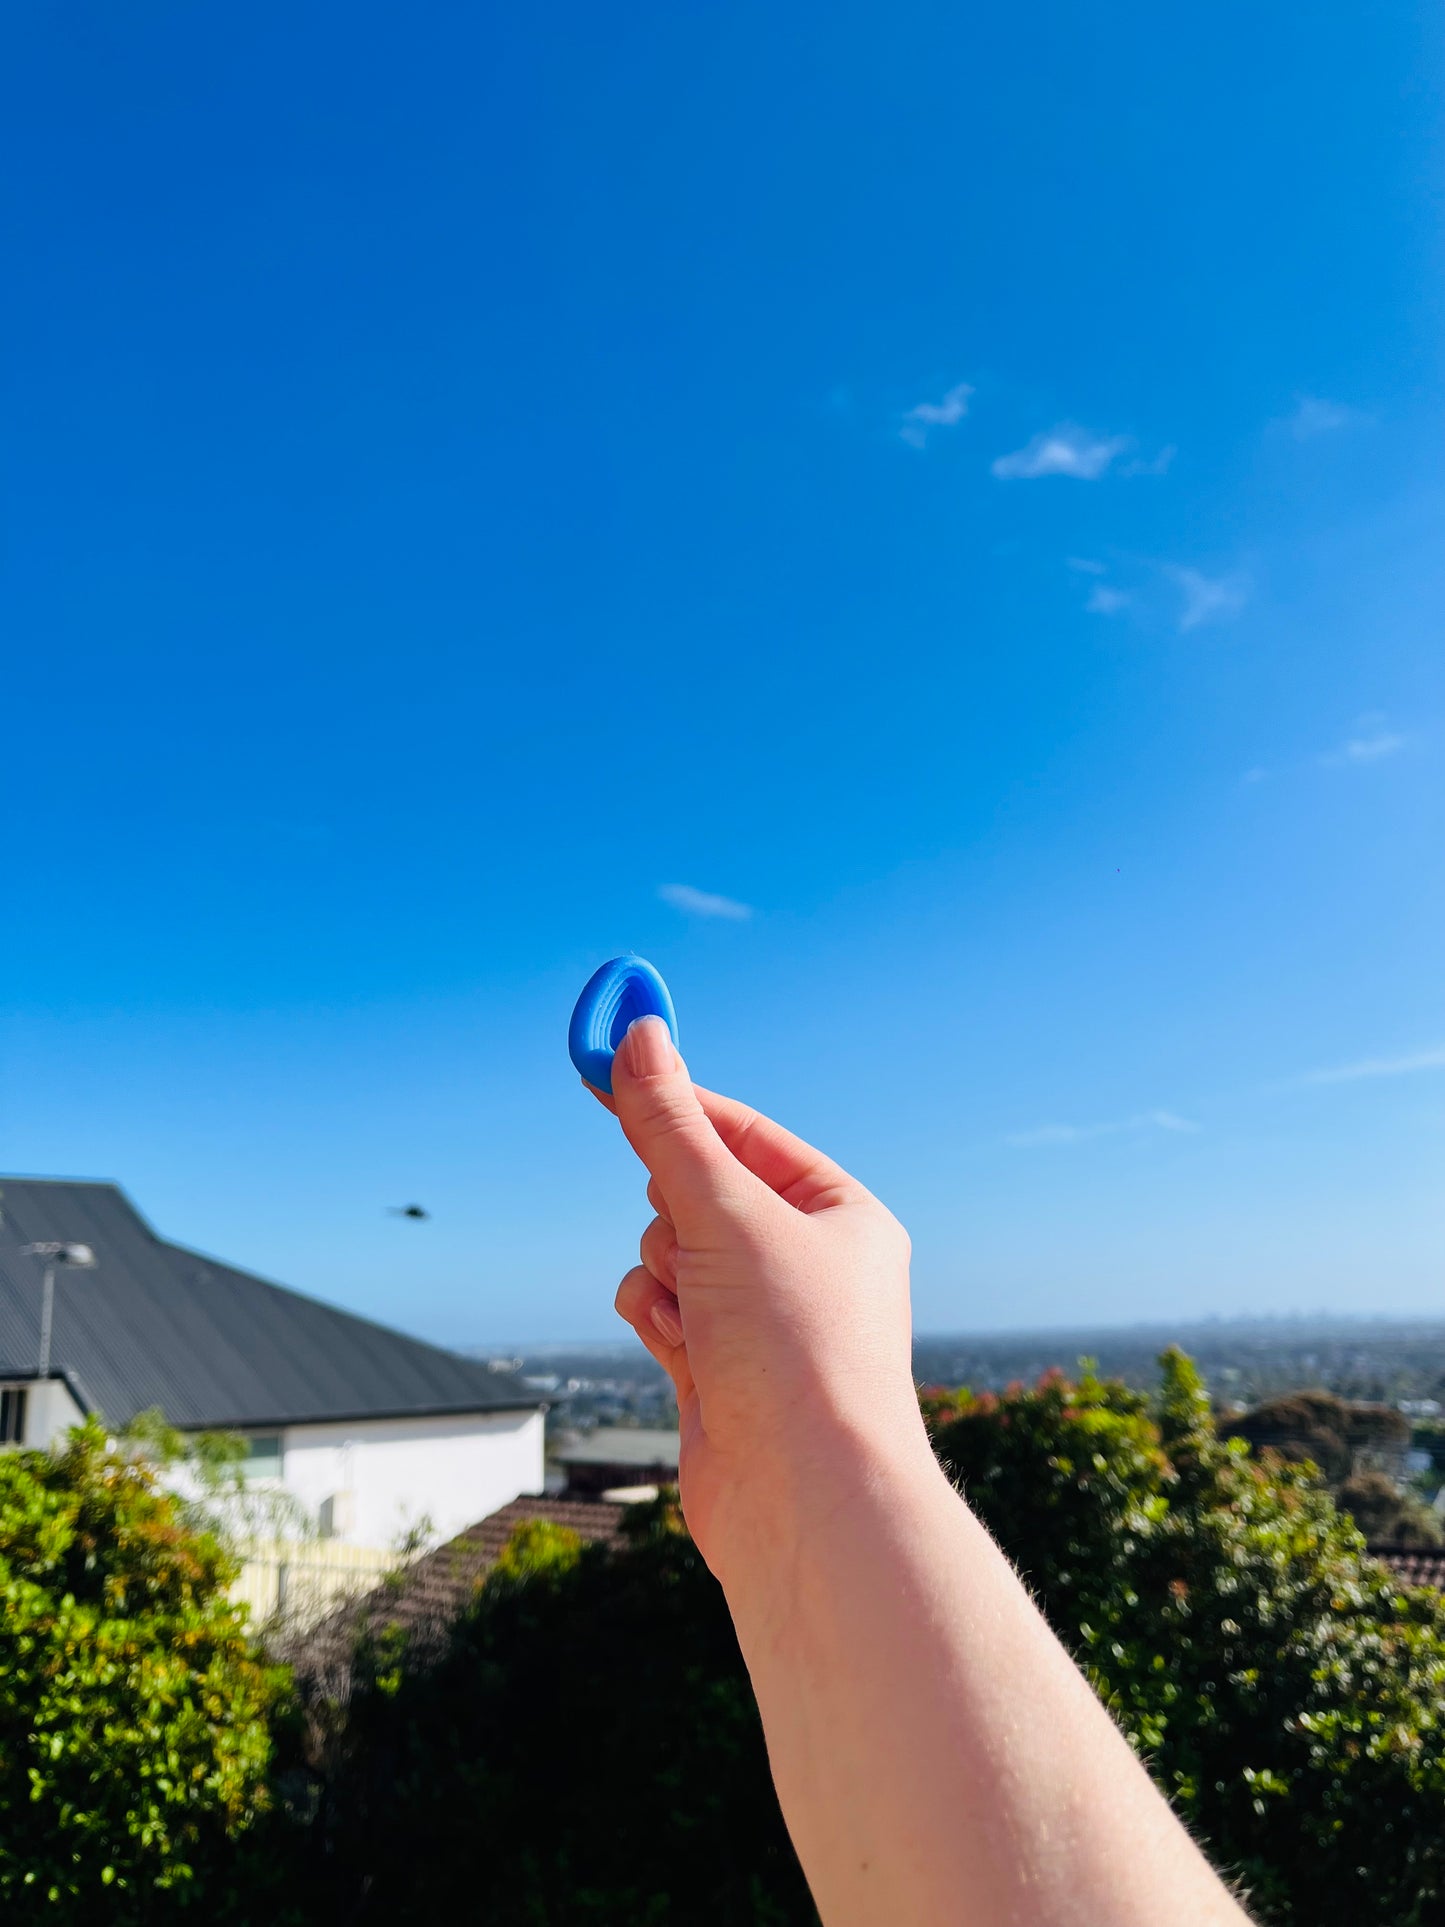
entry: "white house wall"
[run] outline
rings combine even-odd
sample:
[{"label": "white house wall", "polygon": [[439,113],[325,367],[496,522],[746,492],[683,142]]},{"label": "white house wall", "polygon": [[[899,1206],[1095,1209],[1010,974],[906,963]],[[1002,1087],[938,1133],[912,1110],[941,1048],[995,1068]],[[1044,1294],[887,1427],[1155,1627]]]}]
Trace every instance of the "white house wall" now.
[{"label": "white house wall", "polygon": [[282,1479],[314,1520],[337,1495],[351,1495],[332,1507],[335,1537],[356,1545],[388,1549],[425,1520],[437,1537],[450,1537],[522,1494],[541,1493],[544,1475],[544,1419],[540,1409],[442,1418],[420,1418],[299,1425],[284,1429]]},{"label": "white house wall", "polygon": [[50,1448],[58,1443],[70,1428],[82,1422],[85,1415],[62,1380],[53,1378],[46,1380],[29,1382],[25,1387],[27,1398],[23,1445],[29,1447]]}]

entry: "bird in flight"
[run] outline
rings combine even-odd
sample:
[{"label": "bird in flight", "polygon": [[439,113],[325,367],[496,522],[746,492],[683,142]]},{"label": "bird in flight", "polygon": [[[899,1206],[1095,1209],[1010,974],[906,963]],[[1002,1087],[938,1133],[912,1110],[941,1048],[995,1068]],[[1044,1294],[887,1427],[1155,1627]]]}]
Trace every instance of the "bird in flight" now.
[{"label": "bird in flight", "polygon": [[389,1212],[393,1215],[397,1215],[416,1220],[427,1220],[431,1214],[419,1204],[412,1203],[402,1207],[388,1207]]}]

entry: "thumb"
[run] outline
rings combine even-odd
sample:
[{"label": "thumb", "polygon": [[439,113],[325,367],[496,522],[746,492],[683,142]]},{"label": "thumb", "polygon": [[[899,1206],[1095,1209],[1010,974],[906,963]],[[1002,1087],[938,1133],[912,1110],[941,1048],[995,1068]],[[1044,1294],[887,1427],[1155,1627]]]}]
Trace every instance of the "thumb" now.
[{"label": "thumb", "polygon": [[750,1177],[723,1143],[702,1108],[685,1067],[672,1042],[667,1025],[660,1017],[649,1016],[633,1021],[615,1055],[612,1074],[612,1092],[615,1110],[629,1143],[655,1179],[675,1216],[700,1214],[737,1196]]}]

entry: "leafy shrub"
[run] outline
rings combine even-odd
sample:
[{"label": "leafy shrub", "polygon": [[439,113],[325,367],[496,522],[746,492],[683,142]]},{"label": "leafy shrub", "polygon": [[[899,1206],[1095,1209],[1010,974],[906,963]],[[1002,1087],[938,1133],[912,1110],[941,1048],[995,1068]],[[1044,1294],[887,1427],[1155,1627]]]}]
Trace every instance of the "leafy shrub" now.
[{"label": "leafy shrub", "polygon": [[75,1923],[103,1919],[117,1927],[162,1920],[195,1897],[219,1906],[231,1888],[236,1843],[264,1807],[271,1750],[268,1719],[283,1690],[280,1676],[253,1656],[243,1614],[223,1596],[235,1568],[216,1538],[192,1531],[146,1469],[92,1424],[74,1431],[62,1451],[0,1453],[0,1895],[6,1920]]},{"label": "leafy shrub", "polygon": [[1136,1393],[1086,1374],[1076,1386],[1057,1376],[1001,1400],[935,1400],[929,1413],[939,1454],[1028,1581],[1059,1634],[1080,1659],[1171,1800],[1220,1865],[1237,1875],[1268,1922],[1325,1927],[1377,1920],[1412,1927],[1439,1920],[1445,1885],[1445,1615],[1438,1595],[1406,1592],[1364,1556],[1363,1539],[1307,1470],[1217,1439],[1197,1373],[1179,1353],[1168,1354],[1153,1416]]},{"label": "leafy shrub", "polygon": [[[725,1604],[672,1503],[636,1508],[633,1543],[615,1556],[543,1521],[520,1526],[438,1658],[428,1639],[415,1665],[393,1630],[362,1636],[346,1686],[341,1731],[315,1724],[291,1881],[297,1921],[466,1918],[501,1927],[613,1923],[617,1927],[774,1927],[817,1920],[773,1794],[757,1712]],[[313,1750],[318,1731],[327,1734],[324,1758]]]},{"label": "leafy shrub", "polygon": [[[1193,1366],[1169,1353],[1157,1401],[1086,1372],[1076,1384],[1056,1374],[1005,1395],[925,1394],[924,1410],[940,1457],[1012,1557],[1181,1814],[1271,1927],[1424,1927],[1445,1917],[1445,1611],[1437,1597],[1393,1585],[1310,1471],[1218,1440]],[[611,1554],[542,1524],[523,1528],[449,1638],[409,1648],[396,1633],[363,1639],[342,1691],[312,1710],[312,1751],[297,1767],[296,1921],[387,1919],[401,1906],[429,1919],[462,1909],[496,1927],[665,1927],[816,1922],[772,1792],[757,1713],[723,1600],[670,1503],[639,1509],[637,1542]]]},{"label": "leafy shrub", "polygon": [[1382,1546],[1430,1547],[1441,1544],[1442,1534],[1439,1518],[1414,1490],[1400,1490],[1392,1479],[1377,1470],[1361,1470],[1342,1483],[1334,1493],[1338,1507],[1349,1514],[1368,1542]]},{"label": "leafy shrub", "polygon": [[1337,1487],[1371,1455],[1397,1456],[1410,1445],[1411,1427],[1404,1415],[1392,1407],[1346,1400],[1326,1390],[1302,1390],[1271,1399],[1230,1421],[1223,1429],[1226,1436],[1243,1438],[1256,1452],[1268,1448],[1295,1463],[1313,1463],[1332,1487]]}]

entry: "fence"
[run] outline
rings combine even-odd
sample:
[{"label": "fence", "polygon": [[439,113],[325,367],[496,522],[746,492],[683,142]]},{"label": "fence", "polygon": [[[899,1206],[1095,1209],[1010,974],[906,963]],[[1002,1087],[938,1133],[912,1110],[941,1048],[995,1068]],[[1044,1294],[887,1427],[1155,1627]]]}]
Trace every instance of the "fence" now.
[{"label": "fence", "polygon": [[331,1539],[254,1541],[245,1549],[243,1570],[231,1590],[232,1599],[250,1606],[254,1621],[262,1622],[281,1617],[304,1626],[321,1617],[332,1605],[372,1590],[387,1573],[395,1571],[405,1560],[396,1550],[356,1546]]}]

